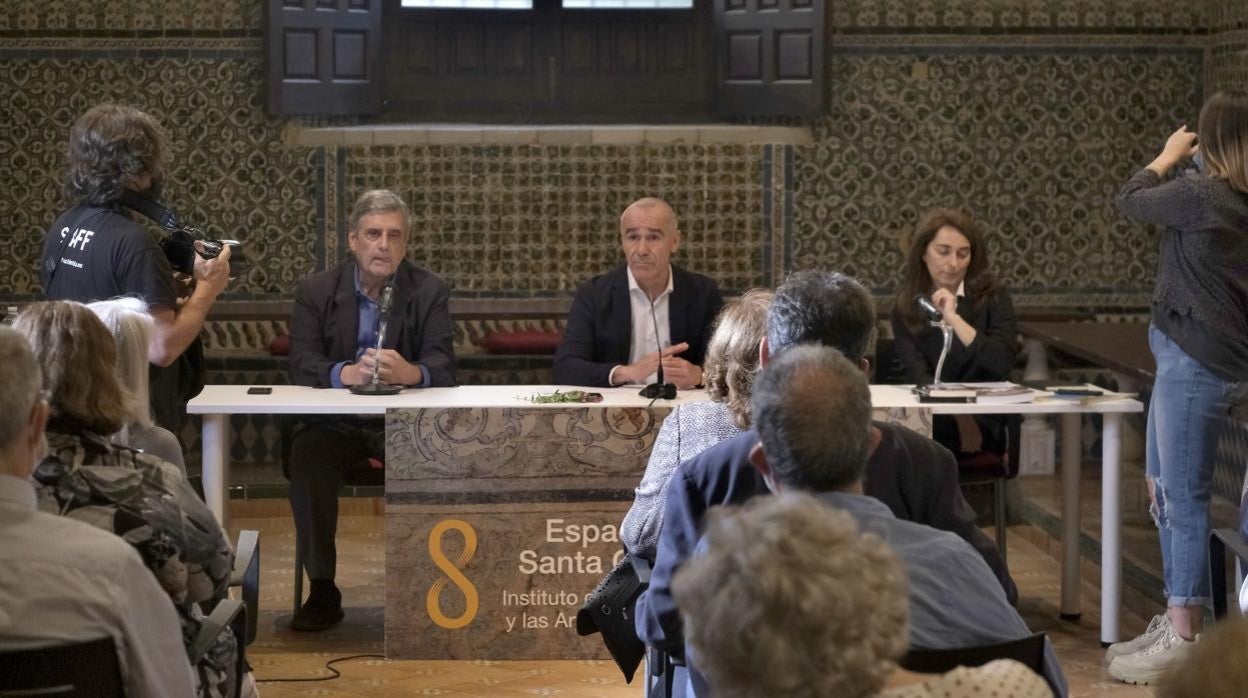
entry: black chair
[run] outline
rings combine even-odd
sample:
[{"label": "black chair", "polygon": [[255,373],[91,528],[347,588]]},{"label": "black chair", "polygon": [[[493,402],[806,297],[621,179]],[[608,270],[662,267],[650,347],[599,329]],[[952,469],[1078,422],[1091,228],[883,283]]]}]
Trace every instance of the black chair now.
[{"label": "black chair", "polygon": [[1046,635],[1041,632],[1028,637],[991,645],[942,649],[911,648],[898,663],[903,668],[914,672],[940,674],[950,671],[960,666],[977,667],[998,659],[1012,659],[1027,666],[1040,676],[1044,677],[1044,662]]},{"label": "black chair", "polygon": [[1006,482],[1018,475],[1020,461],[1021,417],[1017,415],[1009,415],[1006,421],[1007,450],[1003,453],[984,451],[958,457],[959,484],[975,486],[979,485],[992,484],[993,490],[994,525],[997,545],[1003,561],[1007,561],[1007,550],[1006,535],[1008,520],[1006,489]]},{"label": "black chair", "polygon": [[[1020,466],[1021,416],[1011,415],[1006,422],[1007,449],[1004,453],[984,452],[975,453],[958,459],[960,484],[973,486],[992,484],[994,505],[994,526],[996,530],[996,540],[1003,562],[1007,557],[1006,531],[1008,520],[1005,482],[1017,476]],[[873,364],[872,383],[897,385],[910,383],[904,367],[896,353],[893,340],[888,338],[878,339]]]},{"label": "black chair", "polygon": [[[644,698],[672,698],[675,685],[676,668],[685,665],[668,653],[655,647],[646,647],[646,673],[644,687]],[[651,562],[638,555],[630,555],[637,577],[644,587],[648,588],[651,575]]]},{"label": "black chair", "polygon": [[[0,653],[0,696],[55,696],[59,698],[123,698],[126,694],[115,643],[111,636],[79,643]],[[246,619],[242,601],[226,599],[217,603],[211,614],[204,620],[188,654],[192,665],[199,662],[225,628],[237,624],[240,618]],[[245,665],[240,647],[237,677],[241,680]],[[239,692],[236,684],[234,694]]]},{"label": "black chair", "polygon": [[245,604],[240,600],[226,598],[218,601],[210,614],[202,622],[198,634],[187,652],[193,667],[201,661],[223,631],[227,626],[234,633],[238,645],[237,660],[234,670],[235,680],[230,695],[236,696],[240,694],[243,676],[248,670],[248,664],[245,657],[245,642],[242,641],[245,636],[248,615]]},{"label": "black chair", "polygon": [[115,644],[111,636],[79,643],[0,653],[0,696],[55,696],[59,698],[121,698],[126,695]]},{"label": "black chair", "polygon": [[236,630],[238,637],[244,644],[249,645],[256,639],[259,612],[258,603],[258,593],[260,574],[259,531],[254,530],[241,530],[235,548],[235,562],[228,587],[239,588],[241,599],[245,607],[245,626]]},{"label": "black chair", "polygon": [[[1228,592],[1227,585],[1226,552],[1228,548],[1234,555],[1241,568],[1248,563],[1248,542],[1236,529],[1230,528],[1212,529],[1209,540],[1209,564],[1213,613],[1214,620],[1220,620],[1226,617],[1228,610]],[[1242,574],[1237,573],[1236,577],[1242,585]]]}]

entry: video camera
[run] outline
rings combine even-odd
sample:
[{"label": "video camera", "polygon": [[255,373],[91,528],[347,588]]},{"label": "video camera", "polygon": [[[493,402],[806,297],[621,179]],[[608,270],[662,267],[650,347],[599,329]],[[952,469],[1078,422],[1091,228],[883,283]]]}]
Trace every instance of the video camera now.
[{"label": "video camera", "polygon": [[[210,239],[200,228],[182,225],[176,213],[153,200],[131,191],[125,191],[120,200],[122,204],[156,223],[169,233],[160,240],[160,247],[174,270],[189,276],[193,275],[196,254],[208,260],[218,257],[227,245],[232,249],[229,264],[229,276],[232,280],[246,273],[250,267],[250,261],[246,256],[242,243],[236,240],[226,240]],[[197,249],[195,242],[201,243]]]}]

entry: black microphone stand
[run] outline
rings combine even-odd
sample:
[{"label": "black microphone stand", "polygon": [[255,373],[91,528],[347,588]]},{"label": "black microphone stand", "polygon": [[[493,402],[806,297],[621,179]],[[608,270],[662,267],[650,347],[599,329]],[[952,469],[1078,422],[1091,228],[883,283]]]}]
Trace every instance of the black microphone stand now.
[{"label": "black microphone stand", "polygon": [[375,348],[374,363],[370,382],[349,386],[349,390],[354,394],[379,396],[398,394],[404,386],[384,383],[380,383],[379,372],[379,358],[387,328],[389,311],[393,302],[394,286],[394,280],[392,276],[383,289],[379,306],[379,322]]},{"label": "black microphone stand", "polygon": [[662,349],[653,301],[650,302],[650,309],[655,332],[656,343],[659,355],[656,382],[647,385],[639,392],[640,396],[651,400],[664,399],[670,400],[675,399],[677,392],[675,384],[665,382],[662,364]]}]

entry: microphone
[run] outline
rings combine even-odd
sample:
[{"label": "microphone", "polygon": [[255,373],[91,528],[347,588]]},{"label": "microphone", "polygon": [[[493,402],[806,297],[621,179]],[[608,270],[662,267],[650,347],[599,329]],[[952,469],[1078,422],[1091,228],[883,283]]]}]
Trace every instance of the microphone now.
[{"label": "microphone", "polygon": [[656,344],[660,355],[657,369],[656,382],[647,385],[639,392],[640,396],[654,400],[659,398],[671,400],[676,397],[676,386],[671,383],[665,382],[662,364],[662,348],[659,336],[658,324],[653,301],[649,304],[655,333]]},{"label": "microphone", "polygon": [[943,313],[931,300],[927,295],[920,293],[915,296],[915,302],[924,318],[930,322],[939,322],[943,321]]},{"label": "microphone", "polygon": [[[387,330],[388,316],[393,304],[395,277],[391,274],[382,290],[378,312],[379,318],[377,335],[375,345],[375,358],[379,357]],[[401,391],[402,386],[381,383],[379,375],[379,362],[375,359],[371,379],[368,383],[353,386],[349,388],[352,393],[366,395],[393,395]]]},{"label": "microphone", "polygon": [[934,375],[933,386],[938,386],[942,385],[941,375],[944,363],[951,348],[953,330],[951,325],[944,318],[943,313],[932,301],[927,295],[920,293],[915,296],[915,301],[924,317],[931,325],[940,329],[942,333],[943,345],[938,360]]}]

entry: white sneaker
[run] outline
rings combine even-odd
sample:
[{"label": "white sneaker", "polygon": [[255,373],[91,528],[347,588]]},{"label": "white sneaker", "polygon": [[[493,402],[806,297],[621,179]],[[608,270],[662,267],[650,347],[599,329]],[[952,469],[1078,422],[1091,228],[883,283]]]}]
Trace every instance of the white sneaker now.
[{"label": "white sneaker", "polygon": [[1139,636],[1131,640],[1119,642],[1110,645],[1106,651],[1106,660],[1111,661],[1117,657],[1133,654],[1152,645],[1164,633],[1166,628],[1171,626],[1168,616],[1164,612],[1153,617],[1149,623],[1145,632]]},{"label": "white sneaker", "polygon": [[1132,654],[1115,657],[1109,664],[1108,672],[1111,677],[1124,682],[1134,684],[1153,684],[1173,665],[1183,660],[1193,646],[1199,639],[1199,634],[1192,642],[1181,638],[1170,623],[1165,623],[1164,631],[1153,644]]}]

